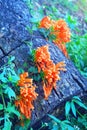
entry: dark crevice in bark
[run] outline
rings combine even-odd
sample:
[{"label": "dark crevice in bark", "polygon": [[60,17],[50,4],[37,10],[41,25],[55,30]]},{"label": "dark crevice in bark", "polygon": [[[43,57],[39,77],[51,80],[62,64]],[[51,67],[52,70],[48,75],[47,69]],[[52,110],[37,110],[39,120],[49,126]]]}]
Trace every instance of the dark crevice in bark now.
[{"label": "dark crevice in bark", "polygon": [[1,48],[0,48],[2,51],[4,55],[4,56],[1,57],[0,59],[1,59],[9,55],[10,53],[18,48],[24,44],[24,42],[22,43],[21,41],[21,44],[12,49],[7,53]]},{"label": "dark crevice in bark", "polygon": [[0,47],[0,49],[5,56],[6,54],[2,47]]},{"label": "dark crevice in bark", "polygon": [[63,97],[63,94],[59,91],[58,91],[55,89],[53,89],[55,93],[58,97],[59,98]]}]

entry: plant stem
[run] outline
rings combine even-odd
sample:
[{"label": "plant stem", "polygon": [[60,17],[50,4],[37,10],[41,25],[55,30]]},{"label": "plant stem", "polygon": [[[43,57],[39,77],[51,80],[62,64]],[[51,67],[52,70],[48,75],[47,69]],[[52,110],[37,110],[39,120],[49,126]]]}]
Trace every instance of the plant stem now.
[{"label": "plant stem", "polygon": [[83,118],[82,114],[77,110],[77,113]]},{"label": "plant stem", "polygon": [[5,110],[6,106],[3,93],[1,88],[1,95],[3,103],[4,108]]}]

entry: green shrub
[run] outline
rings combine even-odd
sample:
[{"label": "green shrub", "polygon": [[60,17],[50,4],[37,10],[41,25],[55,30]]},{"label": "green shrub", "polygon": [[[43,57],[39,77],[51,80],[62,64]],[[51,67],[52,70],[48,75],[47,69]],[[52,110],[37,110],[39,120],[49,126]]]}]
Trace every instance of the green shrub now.
[{"label": "green shrub", "polygon": [[83,75],[86,77],[87,77],[87,33],[82,36],[77,36],[77,35],[72,37],[71,42],[67,44],[67,50],[71,60],[73,61],[75,65],[81,73]]}]

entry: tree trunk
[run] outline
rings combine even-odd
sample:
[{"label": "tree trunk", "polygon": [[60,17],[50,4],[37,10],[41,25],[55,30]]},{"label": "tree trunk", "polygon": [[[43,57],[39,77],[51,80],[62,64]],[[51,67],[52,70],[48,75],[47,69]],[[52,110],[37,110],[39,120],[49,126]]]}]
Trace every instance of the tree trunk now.
[{"label": "tree trunk", "polygon": [[[57,46],[50,42],[45,40],[38,32],[35,32],[32,37],[33,47],[34,48],[36,48],[44,45],[49,44],[49,51],[51,55],[51,58],[55,64],[61,61],[65,61],[67,71],[65,72],[61,72],[60,74],[61,80],[57,82],[57,86],[56,90],[52,90],[52,92],[48,99],[49,100],[44,100],[42,86],[40,82],[37,89],[39,95],[37,99],[34,103],[34,106],[35,108],[32,113],[31,124],[31,126],[34,126],[35,124],[36,128],[34,129],[37,129],[38,125],[37,127],[38,121],[39,121],[46,117],[46,114],[51,113],[55,110],[53,109],[58,110],[55,108],[60,108],[60,105],[64,103],[66,101],[70,99],[75,95],[85,95],[83,94],[87,92],[87,79],[86,79],[79,73],[77,69],[71,61],[64,56]],[[7,58],[10,54],[11,55],[15,56],[16,60],[15,58],[16,69],[20,68],[21,66],[23,69],[23,63],[27,62],[29,48],[25,43],[25,41],[29,41],[31,40],[31,36],[26,30],[26,25],[30,26],[30,21],[29,23],[30,15],[28,8],[22,0],[15,1],[17,0],[0,0],[0,26],[1,30],[0,35],[0,66],[5,63],[7,62]]]}]

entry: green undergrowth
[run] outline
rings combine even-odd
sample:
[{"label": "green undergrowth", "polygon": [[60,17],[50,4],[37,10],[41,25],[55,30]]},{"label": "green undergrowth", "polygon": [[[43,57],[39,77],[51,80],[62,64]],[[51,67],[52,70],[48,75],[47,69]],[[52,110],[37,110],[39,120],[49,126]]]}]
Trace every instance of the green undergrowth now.
[{"label": "green undergrowth", "polygon": [[[24,130],[28,129],[29,124],[30,120],[31,119],[26,119],[20,112],[15,105],[15,100],[17,99],[17,95],[19,95],[20,91],[20,89],[17,84],[19,79],[20,79],[19,75],[21,71],[22,71],[24,70],[19,71],[15,71],[15,65],[13,61],[15,60],[15,57],[14,56],[10,56],[9,58],[8,56],[8,60],[7,63],[3,65],[0,69],[0,130],[14,130],[12,129],[16,130],[20,128],[20,130]],[[24,126],[25,127],[21,126],[22,121],[21,123],[22,120],[24,124]],[[22,119],[21,121],[20,117],[21,115]]]},{"label": "green undergrowth", "polygon": [[67,44],[67,48],[68,52],[69,55],[71,60],[73,61],[75,65],[81,73],[83,75],[87,78],[87,33],[81,36],[75,35],[76,36],[73,35],[70,43]]},{"label": "green undergrowth", "polygon": [[20,114],[18,110],[16,108],[14,104],[14,101],[16,97],[15,88],[16,90],[16,85],[17,81],[19,78],[14,70],[14,64],[12,62],[14,59],[14,57],[13,57],[9,59],[7,64],[0,68],[0,125],[1,123],[0,128],[0,130],[10,130],[12,126],[12,122],[14,122],[14,116],[16,120],[18,120],[20,116]]},{"label": "green undergrowth", "polygon": [[[48,116],[51,120],[48,122],[42,122],[42,124],[40,128],[37,129],[40,130],[87,130],[87,104],[86,106],[78,96],[74,96],[71,100],[72,101],[67,101],[65,104],[65,117],[64,115],[65,119],[60,119],[52,115],[48,114]],[[61,115],[58,116],[61,118]],[[64,111],[62,112],[63,114],[64,112]],[[33,128],[30,129],[33,130]]]}]

